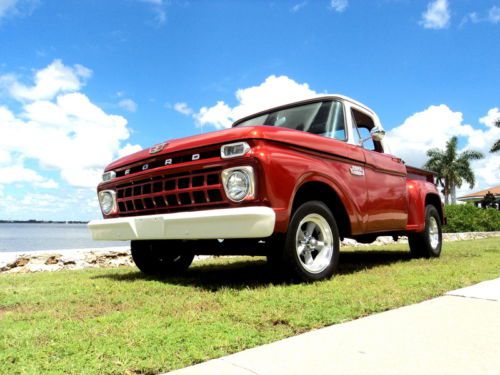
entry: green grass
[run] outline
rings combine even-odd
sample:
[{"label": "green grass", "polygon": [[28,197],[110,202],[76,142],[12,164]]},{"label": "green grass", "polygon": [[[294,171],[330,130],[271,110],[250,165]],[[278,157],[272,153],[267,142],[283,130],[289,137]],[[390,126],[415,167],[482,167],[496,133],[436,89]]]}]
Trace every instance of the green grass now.
[{"label": "green grass", "polygon": [[262,258],[222,258],[195,264],[184,277],[156,279],[143,276],[135,268],[103,269],[0,276],[0,374],[28,373],[150,374],[182,367],[273,341],[316,328],[349,320],[442,295],[446,291],[500,276],[500,237],[481,240],[446,243],[441,259],[411,260],[405,245],[392,245],[354,252],[348,250],[341,254],[339,274],[331,280],[312,284],[281,284],[274,281]]}]

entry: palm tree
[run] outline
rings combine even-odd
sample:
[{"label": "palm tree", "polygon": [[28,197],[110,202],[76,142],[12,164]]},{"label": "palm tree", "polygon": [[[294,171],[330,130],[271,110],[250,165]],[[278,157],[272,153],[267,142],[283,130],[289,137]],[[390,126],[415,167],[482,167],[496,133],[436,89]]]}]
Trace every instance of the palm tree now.
[{"label": "palm tree", "polygon": [[472,190],[475,183],[475,177],[470,165],[470,160],[477,160],[484,157],[481,152],[470,150],[465,150],[457,156],[457,145],[458,139],[454,135],[446,144],[446,149],[442,150],[434,148],[427,151],[428,159],[424,167],[437,173],[438,179],[444,180],[444,191],[445,201],[448,205],[450,196],[452,204],[456,203],[456,187],[461,187],[463,180],[467,182]]},{"label": "palm tree", "polygon": [[[492,153],[500,151],[500,140],[497,140],[493,145],[490,151]],[[495,121],[495,126],[500,128],[500,119],[499,119]]]}]

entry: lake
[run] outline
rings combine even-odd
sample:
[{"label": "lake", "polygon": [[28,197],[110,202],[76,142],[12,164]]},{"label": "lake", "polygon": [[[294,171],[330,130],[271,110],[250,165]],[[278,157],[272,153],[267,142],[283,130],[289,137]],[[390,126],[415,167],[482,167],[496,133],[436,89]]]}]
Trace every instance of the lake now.
[{"label": "lake", "polygon": [[0,223],[0,252],[13,251],[61,250],[62,249],[73,249],[105,247],[128,246],[129,242],[125,241],[121,242],[103,241],[93,241],[90,232],[85,224],[36,224]]}]

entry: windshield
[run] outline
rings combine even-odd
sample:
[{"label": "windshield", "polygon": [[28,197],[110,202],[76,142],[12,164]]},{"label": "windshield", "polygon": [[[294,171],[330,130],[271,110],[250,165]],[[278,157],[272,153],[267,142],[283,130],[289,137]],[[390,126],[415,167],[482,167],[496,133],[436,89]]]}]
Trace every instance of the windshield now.
[{"label": "windshield", "polygon": [[311,133],[341,140],[345,140],[346,138],[344,117],[342,103],[335,101],[327,101],[325,102],[319,102],[297,106],[271,112],[249,119],[238,124],[235,126],[252,126],[263,125],[281,127],[297,130],[305,131]]}]

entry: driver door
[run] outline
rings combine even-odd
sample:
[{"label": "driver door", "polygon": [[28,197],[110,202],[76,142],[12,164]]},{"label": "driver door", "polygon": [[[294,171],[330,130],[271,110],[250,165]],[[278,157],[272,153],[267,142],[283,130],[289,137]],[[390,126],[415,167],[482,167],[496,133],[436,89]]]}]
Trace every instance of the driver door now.
[{"label": "driver door", "polygon": [[407,217],[406,167],[400,158],[384,153],[382,142],[373,141],[370,135],[370,131],[375,125],[373,118],[367,113],[362,112],[352,108],[352,114],[353,130],[356,143],[363,148],[366,162],[365,169],[365,176],[368,195],[366,232],[380,232],[402,230],[406,229]]}]

